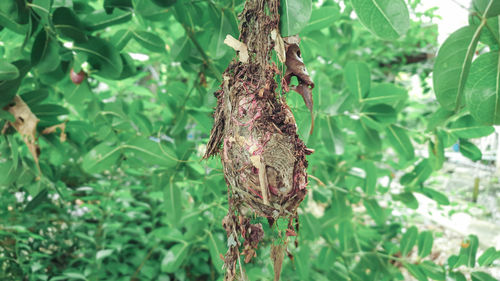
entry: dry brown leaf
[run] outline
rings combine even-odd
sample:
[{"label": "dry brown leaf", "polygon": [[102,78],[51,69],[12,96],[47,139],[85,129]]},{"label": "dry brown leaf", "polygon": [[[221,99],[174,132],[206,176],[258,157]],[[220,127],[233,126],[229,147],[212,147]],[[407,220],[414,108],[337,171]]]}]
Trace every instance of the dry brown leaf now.
[{"label": "dry brown leaf", "polygon": [[42,132],[42,134],[48,134],[55,133],[58,128],[61,130],[60,139],[61,142],[65,142],[67,137],[66,133],[65,132],[66,126],[66,122],[60,124],[54,125],[44,129]]},{"label": "dry brown leaf", "polygon": [[239,52],[239,58],[240,62],[247,63],[249,57],[248,53],[248,49],[246,45],[228,34],[225,39],[224,43],[235,50]]},{"label": "dry brown leaf", "polygon": [[36,133],[36,129],[39,119],[33,114],[28,106],[19,96],[15,96],[13,100],[13,105],[8,107],[7,111],[11,113],[15,118],[15,122],[9,122],[9,124],[15,128],[22,137],[34,159],[38,169],[41,174],[39,163],[39,156],[40,150],[37,141]]},{"label": "dry brown leaf", "polygon": [[274,272],[274,281],[279,281],[281,272],[282,265],[284,258],[284,254],[286,245],[272,245],[271,247],[271,251],[270,255],[273,262]]}]

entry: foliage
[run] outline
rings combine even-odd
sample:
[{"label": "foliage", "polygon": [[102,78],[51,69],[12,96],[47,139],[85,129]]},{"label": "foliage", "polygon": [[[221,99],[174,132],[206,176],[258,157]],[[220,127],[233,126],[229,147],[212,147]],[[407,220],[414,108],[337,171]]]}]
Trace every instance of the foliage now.
[{"label": "foliage", "polygon": [[[222,280],[222,258],[228,243],[220,223],[227,210],[226,187],[218,160],[200,161],[211,126],[211,115],[222,72],[235,53],[222,42],[228,33],[238,38],[237,15],[245,4],[240,0],[202,1],[172,0],[17,0],[0,2],[0,107],[0,125],[3,129],[0,146],[0,280]],[[310,114],[296,93],[286,96],[297,120],[300,136],[316,152],[309,157],[310,189],[301,211],[298,247],[290,246],[295,259],[284,262],[282,280],[403,280],[402,266],[418,280],[465,280],[458,266],[491,265],[500,255],[492,247],[476,258],[478,243],[476,236],[467,237],[456,255],[451,256],[446,264],[435,264],[430,258],[434,233],[418,229],[391,212],[393,208],[403,205],[415,210],[419,205],[413,193],[420,193],[444,205],[449,203],[447,196],[425,185],[428,177],[444,165],[444,149],[458,142],[462,155],[478,161],[482,152],[468,139],[489,135],[493,130],[490,124],[498,124],[498,33],[499,7],[494,0],[473,0],[470,25],[452,34],[439,50],[434,69],[434,87],[440,107],[433,101],[426,80],[433,66],[426,58],[436,50],[436,27],[430,23],[434,11],[414,12],[420,1],[326,1],[321,5],[307,1],[282,0],[282,7],[293,12],[282,16],[283,37],[300,31],[302,56],[315,82],[314,94],[316,129],[310,136]],[[40,121],[33,122],[38,140],[8,124],[16,119],[9,111],[17,94]],[[245,266],[249,280],[268,280],[272,274],[268,247],[262,247],[253,263]],[[402,74],[419,75],[424,90],[423,99],[416,101],[409,96]],[[472,280],[493,280],[488,274],[474,270]],[[295,10],[309,4],[313,10],[309,18]],[[425,156],[414,152],[420,147],[428,148]],[[402,186],[400,190],[390,188],[395,181]],[[299,15],[302,22],[290,24]],[[413,61],[424,53],[425,60]],[[263,244],[273,243],[268,237]]]}]

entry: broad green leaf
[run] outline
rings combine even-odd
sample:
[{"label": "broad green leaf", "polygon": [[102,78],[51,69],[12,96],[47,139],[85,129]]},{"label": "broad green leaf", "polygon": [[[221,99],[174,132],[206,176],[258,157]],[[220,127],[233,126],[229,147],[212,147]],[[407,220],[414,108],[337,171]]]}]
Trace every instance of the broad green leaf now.
[{"label": "broad green leaf", "polygon": [[1,109],[0,110],[0,120],[6,120],[12,122],[16,121],[15,120],[15,117],[9,112],[5,110]]},{"label": "broad green leaf", "polygon": [[[170,7],[160,6],[156,4],[155,5],[155,1],[145,0],[133,0],[134,8],[134,13],[140,16],[145,19],[153,21],[164,21],[168,19],[172,14],[173,7],[168,6]],[[164,2],[169,0],[158,0]],[[177,1],[169,1],[174,3]]]},{"label": "broad green leaf", "polygon": [[118,8],[124,10],[130,10],[133,8],[132,1],[133,0],[104,0],[104,2],[103,6],[108,13],[111,13],[113,10],[113,8]]},{"label": "broad green leaf", "polygon": [[361,22],[374,34],[384,39],[393,40],[402,36],[406,33],[410,26],[409,12],[405,2],[402,0],[351,0],[352,5]]},{"label": "broad green leaf", "polygon": [[41,23],[45,24],[49,24],[50,22],[49,20],[51,12],[52,0],[33,0],[30,6],[33,11],[40,17]]},{"label": "broad green leaf", "polygon": [[403,262],[404,267],[409,271],[411,275],[412,275],[419,281],[426,281],[428,280],[426,275],[424,271],[422,269],[420,265]]},{"label": "broad green leaf", "polygon": [[53,71],[58,67],[60,63],[59,48],[58,42],[54,42],[51,36],[49,36],[47,32],[43,28],[38,34],[35,39],[32,49],[31,56],[31,64],[36,68],[39,73],[45,73]]},{"label": "broad green leaf", "polygon": [[386,83],[377,84],[373,85],[367,97],[363,98],[362,101],[365,104],[393,104],[398,101],[403,100],[408,98],[407,90],[394,84]]},{"label": "broad green leaf", "polygon": [[[160,187],[164,190],[164,201],[166,209],[166,215],[168,220],[173,226],[177,226],[182,217],[182,205],[180,187],[176,184],[171,179],[164,176],[166,180],[160,181],[165,185]],[[169,181],[164,181],[167,180]]]},{"label": "broad green leaf", "polygon": [[38,104],[44,100],[49,97],[49,91],[46,89],[38,89],[31,91],[27,92],[20,95],[21,99],[30,107],[32,107]]},{"label": "broad green leaf", "polygon": [[0,8],[0,26],[4,27],[13,31],[19,34],[24,35],[28,29],[26,25],[23,25],[17,22],[15,16],[13,15],[17,14],[17,6],[15,2],[16,1],[1,1]]},{"label": "broad green leaf", "polygon": [[113,36],[112,35],[111,42],[113,45],[117,50],[121,50],[125,47],[132,37],[132,32],[128,29],[120,29],[122,30],[118,30]]},{"label": "broad green leaf", "polygon": [[433,280],[444,281],[446,280],[446,275],[445,270],[443,266],[439,266],[434,263],[431,261],[426,260],[419,264],[420,269],[430,278]]},{"label": "broad green leaf", "polygon": [[476,235],[469,235],[462,243],[459,255],[459,258],[455,267],[461,265],[465,265],[472,268],[475,266],[476,262],[476,255],[479,243]]},{"label": "broad green leaf", "polygon": [[429,159],[422,159],[415,167],[411,172],[407,173],[401,177],[400,182],[402,184],[409,187],[414,187],[421,184],[426,180],[428,179],[431,174],[432,174],[433,170],[428,160]]},{"label": "broad green leaf", "polygon": [[444,194],[432,188],[422,187],[420,190],[423,194],[432,199],[437,203],[441,205],[448,205],[451,203],[450,202],[447,196]]},{"label": "broad green leaf", "polygon": [[439,107],[436,111],[432,113],[428,119],[427,130],[431,131],[437,128],[438,126],[445,125],[447,120],[451,117],[454,116],[454,112],[450,110],[444,109],[443,107]]},{"label": "broad green leaf", "polygon": [[333,117],[325,117],[324,119],[320,119],[318,123],[320,128],[321,128],[320,133],[321,136],[326,149],[330,151],[334,151],[336,155],[344,154],[344,134],[341,132],[336,119]]},{"label": "broad green leaf", "polygon": [[68,114],[69,112],[66,108],[56,104],[37,104],[31,107],[31,111],[39,118],[43,120],[44,119]]},{"label": "broad green leaf", "polygon": [[96,260],[102,260],[107,257],[113,254],[114,250],[112,249],[102,249],[104,250],[99,250],[96,254]]},{"label": "broad green leaf", "polygon": [[407,256],[411,251],[417,242],[418,232],[417,227],[413,226],[408,229],[407,230],[402,237],[400,243],[400,247],[401,255],[403,256]]},{"label": "broad green leaf", "polygon": [[137,30],[133,30],[131,31],[136,41],[140,44],[145,48],[153,52],[164,53],[165,51],[165,42],[157,35],[153,33],[146,31]]},{"label": "broad green leaf", "polygon": [[499,280],[493,277],[487,273],[478,271],[471,273],[471,277],[472,281],[497,281]]},{"label": "broad green leaf", "polygon": [[107,14],[105,10],[102,10],[97,10],[83,18],[83,22],[85,26],[88,30],[93,31],[99,30],[111,26],[128,22],[132,17],[132,11],[123,11],[115,8],[111,14]]},{"label": "broad green leaf", "polygon": [[231,17],[235,17],[232,11],[223,9],[216,12],[218,14],[215,16],[214,23],[215,33],[210,40],[210,44],[209,51],[214,59],[218,59],[224,56],[230,48],[224,43],[224,41],[227,35],[237,36],[236,32],[234,32],[231,22]]},{"label": "broad green leaf", "polygon": [[376,105],[370,106],[362,110],[361,115],[364,115],[369,117],[379,123],[386,125],[388,125],[396,122],[397,118],[397,113],[394,109],[394,108],[386,104],[378,104]]},{"label": "broad green leaf", "polygon": [[312,9],[312,5],[311,0],[280,0],[280,25],[281,33],[282,37],[286,37],[295,35],[299,33],[307,24],[311,16]]},{"label": "broad green leaf", "polygon": [[177,165],[177,160],[173,151],[167,147],[156,141],[142,137],[136,137],[127,142],[124,146],[126,154],[130,157],[137,157],[141,159],[145,164],[150,165],[158,165],[167,168],[171,168]]},{"label": "broad green leaf", "polygon": [[419,257],[423,258],[427,256],[431,253],[433,245],[433,237],[432,232],[428,231],[424,231],[419,234],[418,241],[418,253]]},{"label": "broad green leaf", "polygon": [[357,121],[355,121],[351,124],[353,125],[353,129],[358,136],[359,139],[366,148],[367,150],[372,151],[377,151],[381,149],[381,145],[382,145],[380,136],[378,131],[374,130],[369,127],[367,127],[363,122]]},{"label": "broad green leaf", "polygon": [[465,281],[467,280],[464,275],[460,272],[456,271],[458,272],[449,272],[449,276],[448,276],[451,280],[458,281]]},{"label": "broad green leaf", "polygon": [[496,251],[497,250],[493,247],[490,247],[480,256],[478,260],[478,264],[481,266],[490,266],[495,260],[500,258],[500,252]]},{"label": "broad green leaf", "polygon": [[178,62],[182,62],[186,60],[189,56],[192,48],[191,45],[192,45],[191,41],[188,36],[181,36],[181,37],[177,39],[174,43],[172,47],[171,58],[174,61]]},{"label": "broad green leaf", "polygon": [[364,192],[369,196],[375,195],[376,191],[377,178],[378,178],[377,172],[377,168],[373,162],[371,161],[363,161],[362,166],[366,173],[364,187]]},{"label": "broad green leaf", "polygon": [[497,50],[479,56],[472,64],[468,81],[465,89],[467,106],[474,117],[477,121],[483,124],[500,124],[500,57]]},{"label": "broad green leaf", "polygon": [[171,6],[175,4],[177,0],[151,0],[157,5],[163,7],[167,7]]},{"label": "broad green leaf", "polygon": [[499,15],[500,15],[500,2],[496,0],[473,0],[472,3],[472,10],[479,13],[481,15],[488,17],[493,17]]},{"label": "broad green leaf", "polygon": [[395,125],[389,125],[386,130],[387,137],[389,141],[392,146],[400,156],[406,160],[410,160],[414,158],[415,154],[414,153],[414,148],[410,139],[403,128]]},{"label": "broad green leaf", "polygon": [[185,242],[176,244],[166,252],[161,262],[161,272],[173,273],[177,272],[186,259],[189,248],[189,244]]},{"label": "broad green leaf", "polygon": [[392,195],[393,199],[396,200],[400,201],[404,204],[411,209],[415,210],[418,208],[419,204],[416,198],[413,194],[412,192],[407,191],[400,194],[396,194]]},{"label": "broad green leaf", "polygon": [[318,9],[313,10],[309,21],[306,26],[302,29],[301,34],[304,34],[313,31],[322,29],[330,26],[334,24],[340,17],[340,9],[336,6],[325,6]]},{"label": "broad green leaf", "polygon": [[377,225],[382,225],[385,223],[386,219],[385,213],[383,208],[380,207],[380,206],[375,199],[364,199],[363,202],[368,214],[373,218]]},{"label": "broad green leaf", "polygon": [[46,188],[44,188],[28,203],[24,209],[24,212],[30,212],[37,208],[39,205],[46,201],[48,201],[48,196],[47,198],[48,193],[48,189]]},{"label": "broad green leaf", "polygon": [[457,111],[462,105],[464,97],[463,94],[468,77],[471,64],[483,25],[476,28],[468,26],[460,29],[456,31],[448,37],[439,50],[434,67],[433,81],[435,93],[438,101],[445,109]]},{"label": "broad green leaf", "polygon": [[485,126],[480,124],[476,121],[474,119],[471,115],[465,115],[452,123],[450,127],[449,132],[460,138],[464,138],[468,139],[473,138],[478,138],[487,136],[494,132],[494,128],[491,126]]},{"label": "broad green leaf", "polygon": [[84,27],[72,9],[65,7],[59,7],[53,12],[52,21],[57,31],[63,36],[74,40],[77,42],[82,42],[87,40],[87,36],[85,33]]},{"label": "broad green leaf", "polygon": [[344,69],[344,77],[347,87],[351,93],[356,96],[359,101],[362,101],[368,94],[370,90],[370,85],[371,81],[370,70],[367,64],[363,62],[354,62],[352,61],[347,63]]},{"label": "broad green leaf", "polygon": [[3,80],[11,80],[15,79],[19,77],[19,71],[16,66],[12,64],[2,60],[0,60],[0,81]]},{"label": "broad green leaf", "polygon": [[89,40],[87,42],[75,44],[73,47],[73,51],[82,52],[88,54],[88,63],[96,70],[98,70],[97,74],[105,78],[111,79],[115,79],[119,77],[123,69],[123,64],[120,55],[116,49],[107,41],[103,39],[95,37],[89,37]]},{"label": "broad green leaf", "polygon": [[472,160],[472,161],[476,161],[481,160],[482,156],[482,153],[480,149],[474,144],[464,139],[460,139],[459,146],[459,150],[462,155]]},{"label": "broad green leaf", "polygon": [[[221,258],[225,253],[226,247],[224,247],[223,241],[219,239],[218,235],[213,235],[210,231],[206,231],[206,233],[208,237],[207,241],[208,247],[210,254],[211,260],[213,265],[217,271],[217,272],[222,273],[223,271],[223,266],[224,262]],[[233,238],[234,243],[236,243],[236,241],[234,237]],[[227,238],[230,239],[232,238]]]},{"label": "broad green leaf", "polygon": [[31,68],[31,66],[29,62],[25,60],[19,60],[11,63],[18,69],[19,75],[18,77],[12,80],[6,80],[0,81],[0,108],[2,108],[6,105],[11,102],[14,97],[17,93],[23,79]]},{"label": "broad green leaf", "polygon": [[435,171],[440,170],[442,167],[445,159],[444,150],[444,142],[440,134],[435,134],[434,137],[434,141],[430,140],[429,139],[428,147],[429,161]]},{"label": "broad green leaf", "polygon": [[88,173],[99,173],[105,170],[113,169],[116,163],[121,155],[121,150],[120,146],[115,145],[107,143],[101,143],[88,152],[83,158],[82,168]]}]

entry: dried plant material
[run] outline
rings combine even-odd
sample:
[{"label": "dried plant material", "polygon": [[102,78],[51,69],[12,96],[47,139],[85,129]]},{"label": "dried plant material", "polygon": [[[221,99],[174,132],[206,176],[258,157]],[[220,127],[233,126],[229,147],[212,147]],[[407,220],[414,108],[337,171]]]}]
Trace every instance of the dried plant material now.
[{"label": "dried plant material", "polygon": [[40,150],[38,144],[37,145],[36,129],[39,119],[33,114],[28,106],[19,96],[15,96],[13,100],[11,105],[8,106],[7,111],[11,113],[15,118],[15,122],[9,122],[9,124],[15,128],[22,137],[34,159],[38,169],[41,174],[39,163],[39,156]]},{"label": "dried plant material", "polygon": [[280,278],[281,271],[284,258],[284,254],[286,249],[286,245],[280,245],[272,245],[270,255],[273,262],[274,274],[274,281],[278,281]]},{"label": "dried plant material", "polygon": [[42,134],[48,134],[55,133],[57,129],[59,129],[61,130],[60,137],[60,142],[65,142],[67,137],[66,133],[65,132],[66,126],[66,122],[60,124],[54,125],[44,129],[42,132]]},{"label": "dried plant material", "polygon": [[244,63],[248,62],[248,57],[249,59],[247,45],[239,41],[230,35],[228,34],[225,39],[224,42],[225,44],[234,49],[234,50],[239,52],[239,60]]},{"label": "dried plant material", "polygon": [[285,45],[283,39],[277,31],[278,30],[273,30],[271,33],[271,37],[275,42],[275,44],[274,49],[276,53],[278,58],[281,63],[285,63],[286,61],[286,54]]},{"label": "dried plant material", "polygon": [[[256,255],[256,250],[265,234],[260,223],[250,223],[257,216],[266,219],[272,227],[278,220],[288,222],[289,228],[277,237],[273,236],[271,240],[280,240],[280,246],[273,246],[273,262],[275,266],[275,279],[278,281],[289,234],[294,236],[298,231],[297,215],[297,209],[307,193],[307,163],[305,156],[310,153],[298,135],[295,119],[283,96],[279,92],[279,86],[275,78],[280,75],[286,77],[270,59],[274,49],[288,67],[287,76],[296,75],[305,86],[313,86],[303,63],[300,65],[300,50],[297,57],[289,58],[288,50],[291,55],[297,56],[292,50],[296,45],[287,45],[279,35],[279,0],[248,0],[240,17],[240,41],[228,36],[224,42],[239,52],[239,60],[232,61],[224,73],[220,90],[215,93],[217,104],[214,115],[214,123],[208,143],[205,158],[219,154],[223,165],[224,175],[228,188],[229,211],[223,222],[228,241],[228,249],[224,258],[225,280],[240,280],[246,278],[239,255],[245,255],[244,262],[250,262]],[[312,98],[307,97],[307,90],[296,89],[303,92],[308,104],[312,104]],[[243,243],[239,242],[241,238],[245,239]]]},{"label": "dried plant material", "polygon": [[306,105],[310,112],[311,118],[311,126],[310,133],[311,135],[314,128],[313,100],[312,93],[312,89],[314,88],[314,84],[302,60],[299,46],[300,38],[297,36],[293,36],[285,38],[286,48],[286,63],[287,69],[284,76],[284,79],[287,85],[289,85],[291,81],[291,76],[296,76],[299,82],[299,85],[290,88],[295,91],[301,95]]}]

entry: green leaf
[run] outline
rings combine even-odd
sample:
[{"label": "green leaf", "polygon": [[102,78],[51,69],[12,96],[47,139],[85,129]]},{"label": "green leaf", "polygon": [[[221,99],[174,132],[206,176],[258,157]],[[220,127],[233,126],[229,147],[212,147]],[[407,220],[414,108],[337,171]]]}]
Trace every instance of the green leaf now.
[{"label": "green leaf", "polygon": [[469,77],[465,89],[467,107],[476,120],[484,124],[500,124],[500,57],[497,50],[479,56],[472,64]]},{"label": "green leaf", "polygon": [[89,37],[89,40],[87,42],[75,44],[73,47],[74,51],[82,52],[88,54],[88,63],[96,70],[98,70],[97,74],[105,78],[111,79],[115,79],[119,78],[123,68],[123,64],[120,55],[116,49],[107,41],[103,39],[95,37]]},{"label": "green leaf", "polygon": [[82,20],[86,28],[91,31],[94,31],[106,28],[107,27],[120,24],[125,23],[131,20],[132,16],[132,11],[123,11],[115,8],[111,14],[107,14],[104,9],[95,11],[88,15]]},{"label": "green leaf", "polygon": [[73,10],[66,7],[59,7],[53,12],[52,21],[56,30],[64,37],[72,39],[78,42],[83,42],[87,40],[87,36],[85,33],[84,26],[76,15]]},{"label": "green leaf", "polygon": [[460,272],[450,272],[449,274],[449,278],[453,279],[451,280],[460,281],[465,281],[467,280],[464,275]]},{"label": "green leaf", "polygon": [[480,149],[474,144],[464,139],[460,139],[459,146],[459,150],[462,155],[472,160],[472,161],[476,161],[481,160],[482,156],[482,153]]},{"label": "green leaf", "polygon": [[231,21],[236,21],[234,18],[234,12],[230,10],[222,9],[221,11],[217,10],[216,13],[214,25],[215,33],[210,40],[209,51],[214,59],[218,59],[224,56],[230,48],[223,42],[228,34],[233,36],[237,38],[237,32],[234,31],[232,26]]},{"label": "green leaf", "polygon": [[496,0],[473,0],[472,3],[472,10],[486,17],[493,17],[499,15],[500,15],[500,2]]},{"label": "green leaf", "polygon": [[448,37],[439,50],[434,67],[433,81],[435,93],[438,101],[445,109],[457,111],[463,104],[463,93],[468,77],[471,64],[483,25],[476,28],[468,26],[460,29],[456,31]]},{"label": "green leaf", "polygon": [[386,83],[382,83],[380,84],[375,84],[371,89],[367,97],[363,98],[362,101],[365,104],[389,104],[393,105],[395,102],[407,99],[408,95],[407,90],[394,84]]},{"label": "green leaf", "polygon": [[413,194],[412,192],[407,191],[400,194],[393,194],[392,196],[394,200],[396,200],[400,201],[404,204],[411,209],[415,210],[418,208],[419,204],[416,198]]},{"label": "green leaf", "polygon": [[91,174],[95,173],[99,173],[105,170],[111,170],[121,156],[121,147],[105,142],[98,145],[88,152],[83,158],[82,167],[86,172]]},{"label": "green leaf", "polygon": [[163,7],[167,7],[171,6],[175,4],[177,0],[151,0],[157,5]]},{"label": "green leaf", "polygon": [[446,275],[445,271],[443,267],[437,265],[431,261],[426,260],[419,264],[420,269],[430,278],[433,280],[444,281],[446,280]]},{"label": "green leaf", "polygon": [[418,253],[419,257],[423,258],[427,256],[431,253],[433,245],[433,237],[432,232],[428,231],[424,231],[419,234],[418,241]]},{"label": "green leaf", "polygon": [[146,31],[137,30],[133,30],[131,31],[136,41],[145,48],[150,51],[155,52],[161,53],[165,52],[165,42],[157,35],[153,33]]},{"label": "green leaf", "polygon": [[344,69],[344,77],[347,87],[352,94],[356,96],[359,101],[363,101],[363,98],[367,96],[370,90],[370,85],[371,81],[370,70],[367,64],[363,62],[356,62],[352,61],[347,63]]},{"label": "green leaf", "polygon": [[417,227],[413,226],[408,229],[407,230],[402,237],[400,243],[400,247],[401,255],[403,256],[407,256],[415,245],[417,241],[418,233]]},{"label": "green leaf", "polygon": [[37,208],[41,204],[46,201],[48,201],[48,196],[47,198],[48,193],[48,189],[46,188],[44,188],[28,203],[24,209],[24,212],[30,212]]},{"label": "green leaf", "polygon": [[448,205],[451,203],[450,202],[447,196],[444,194],[432,188],[423,187],[420,191],[425,195],[430,198],[434,200],[437,203],[441,205]]},{"label": "green leaf", "polygon": [[3,80],[11,80],[15,79],[19,77],[19,71],[16,66],[12,64],[2,60],[0,60],[0,81]]},{"label": "green leaf", "polygon": [[[223,268],[224,262],[221,258],[221,256],[223,256],[225,252],[225,248],[222,240],[219,239],[217,235],[214,236],[211,232],[206,230],[207,231],[205,231],[208,236],[207,242],[211,260],[213,265],[217,271],[217,272],[222,273],[223,273]],[[235,239],[234,236],[233,239]]]},{"label": "green leaf", "polygon": [[164,257],[161,262],[161,271],[168,273],[173,273],[177,272],[186,259],[189,247],[189,244],[185,242],[176,244],[171,248],[167,251]]},{"label": "green leaf", "polygon": [[435,171],[440,170],[442,167],[445,159],[444,150],[444,142],[442,136],[439,134],[435,134],[434,137],[434,141],[430,140],[429,139],[428,147],[429,161]]},{"label": "green leaf", "polygon": [[15,120],[14,114],[13,116],[10,112],[9,112],[5,110],[1,109],[0,110],[0,120],[6,120],[12,122],[16,121]]},{"label": "green leaf", "polygon": [[380,207],[380,206],[375,199],[364,199],[363,202],[368,214],[373,218],[377,225],[384,225],[386,218],[385,214],[384,209]]},{"label": "green leaf", "polygon": [[305,34],[309,32],[326,28],[334,24],[340,17],[340,9],[336,6],[325,6],[318,9],[313,10],[309,21],[306,26],[302,29],[301,34]]},{"label": "green leaf", "polygon": [[99,250],[96,254],[96,260],[102,260],[107,257],[113,254],[114,250],[112,249],[102,249],[104,250]]},{"label": "green leaf", "polygon": [[378,178],[377,172],[377,168],[373,162],[371,161],[363,161],[361,168],[365,170],[366,176],[365,175],[364,191],[366,194],[370,196],[375,195],[376,191],[377,178]]},{"label": "green leaf", "polygon": [[35,39],[32,49],[31,56],[31,64],[41,73],[45,73],[53,71],[60,65],[59,47],[58,43],[53,40],[43,28],[38,34]]},{"label": "green leaf", "polygon": [[27,30],[27,26],[21,24],[17,22],[14,15],[17,14],[17,9],[18,9],[16,4],[15,1],[1,1],[4,2],[0,4],[0,26],[4,27],[13,31],[19,34],[23,35],[25,34]]},{"label": "green leaf", "polygon": [[373,151],[377,151],[381,149],[381,145],[382,145],[380,137],[379,132],[368,127],[362,122],[358,122],[354,121],[353,125],[353,129],[358,136],[359,139],[366,148],[368,150]]},{"label": "green leaf", "polygon": [[311,0],[280,0],[280,25],[281,33],[282,37],[286,37],[295,35],[299,33],[307,24],[311,16],[312,9],[312,5]]},{"label": "green leaf", "polygon": [[162,167],[171,168],[175,167],[178,161],[175,157],[175,154],[172,150],[158,142],[142,137],[137,137],[130,140],[127,144],[122,146],[126,149],[125,150],[126,154],[130,157],[136,157],[142,159],[143,162],[148,165],[158,165]]},{"label": "green leaf", "polygon": [[[169,182],[161,181],[167,186],[161,186],[164,190],[164,200],[166,208],[166,215],[168,220],[173,226],[177,226],[180,221],[182,217],[182,205],[180,187],[176,184],[169,178]],[[166,175],[164,179],[167,179]]]},{"label": "green leaf", "polygon": [[444,125],[449,118],[453,116],[454,116],[454,112],[450,110],[445,109],[441,107],[439,107],[436,111],[432,113],[428,119],[427,130],[431,131],[435,129],[440,125]]},{"label": "green leaf", "polygon": [[500,258],[500,252],[497,252],[495,248],[494,247],[490,247],[480,256],[478,260],[478,264],[481,266],[490,266],[495,260]]},{"label": "green leaf", "polygon": [[460,265],[465,265],[472,268],[475,266],[476,260],[476,255],[479,243],[476,235],[469,235],[462,243],[459,255],[459,258],[455,266],[456,267]]},{"label": "green leaf", "polygon": [[493,277],[487,273],[478,271],[471,273],[471,277],[472,281],[497,281],[499,280]]},{"label": "green leaf", "polygon": [[31,68],[31,66],[29,62],[25,60],[19,60],[11,63],[18,69],[19,75],[18,77],[12,80],[6,80],[0,81],[0,108],[2,108],[6,105],[11,102],[14,97],[17,93],[23,79]]},{"label": "green leaf", "polygon": [[38,89],[31,91],[27,92],[20,95],[21,99],[30,107],[32,107],[38,104],[44,100],[49,97],[49,91],[46,89]]},{"label": "green leaf", "polygon": [[379,104],[371,106],[370,106],[362,110],[361,115],[367,116],[379,123],[386,125],[388,125],[396,122],[397,118],[397,113],[394,109],[394,108],[386,104]]},{"label": "green leaf", "polygon": [[66,108],[56,104],[37,104],[31,107],[31,111],[39,118],[43,120],[47,118],[54,117],[62,115],[67,115],[69,112]]},{"label": "green leaf", "polygon": [[407,263],[408,262],[403,262],[404,267],[410,272],[410,274],[414,276],[418,281],[426,281],[428,280],[426,275],[419,265]]},{"label": "green leaf", "polygon": [[403,0],[351,0],[352,5],[361,22],[374,34],[384,39],[393,40],[402,36],[406,33],[410,26],[409,13],[406,4]]},{"label": "green leaf", "polygon": [[125,47],[132,37],[132,32],[128,29],[120,29],[122,30],[118,30],[113,36],[112,35],[111,42],[113,45],[117,50],[121,50]]},{"label": "green leaf", "polygon": [[468,139],[473,138],[478,138],[487,136],[494,132],[494,128],[491,126],[486,126],[479,124],[474,119],[471,115],[465,115],[452,123],[450,127],[449,132],[460,138],[464,138]]},{"label": "green leaf", "polygon": [[429,163],[428,159],[422,159],[415,167],[411,172],[407,173],[401,177],[400,182],[402,184],[411,187],[413,187],[421,184],[432,174],[433,170]]},{"label": "green leaf", "polygon": [[414,148],[409,137],[404,129],[398,126],[394,125],[389,125],[386,130],[387,137],[391,145],[402,158],[406,160],[412,160],[415,156],[414,152]]}]

